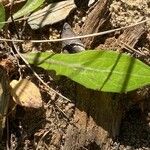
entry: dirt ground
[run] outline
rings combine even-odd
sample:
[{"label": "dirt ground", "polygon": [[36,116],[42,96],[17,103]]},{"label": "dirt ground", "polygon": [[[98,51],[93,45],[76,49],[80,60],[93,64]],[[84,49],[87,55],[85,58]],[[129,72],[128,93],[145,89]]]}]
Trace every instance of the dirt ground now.
[{"label": "dirt ground", "polygon": [[[31,108],[27,108],[17,105],[15,110],[11,111],[12,108],[9,109],[10,113],[7,119],[3,138],[0,149],[5,150],[5,149],[16,150],[65,150],[65,141],[67,137],[67,131],[70,125],[74,126],[78,122],[75,122],[74,117],[76,109],[76,89],[78,85],[65,77],[56,76],[54,72],[48,72],[40,68],[33,67],[34,69],[43,80],[51,87],[71,100],[69,102],[53,92],[47,93],[44,86],[39,81],[32,73],[28,67],[24,67],[22,60],[19,65],[23,66],[20,71],[19,68],[18,64],[10,62],[13,66],[7,68],[10,79],[19,79],[21,71],[22,78],[27,78],[34,82],[39,88],[42,95],[43,105],[40,109]],[[49,39],[51,38],[56,39],[61,37],[62,26],[66,21],[70,24],[74,32],[78,35],[90,34],[90,32],[98,32],[126,26],[146,19],[150,19],[150,0],[114,0],[112,1],[102,0],[101,4],[104,4],[104,9],[95,9],[98,5],[98,0],[88,7],[85,1],[76,2],[78,7],[70,13],[66,19],[53,25],[49,26],[49,25],[37,30],[32,30],[26,23],[22,36],[25,39]],[[131,96],[129,99],[129,103],[121,120],[121,124],[119,134],[118,136],[110,139],[107,149],[110,150],[150,150],[150,87],[145,87],[136,91],[135,97],[130,101]],[[150,66],[150,37],[149,22],[148,22],[135,28],[125,30],[125,32],[119,31],[89,39],[82,39],[83,44],[85,45],[85,49],[110,49],[129,54],[139,59]],[[30,41],[16,46],[21,47],[22,52],[35,51],[42,51],[51,50],[58,54],[62,52],[62,42],[52,43],[44,43],[32,44]],[[98,150],[102,149],[102,145],[99,145],[94,141],[89,144],[87,140],[82,147],[76,148],[78,150]],[[12,60],[12,57],[8,56],[11,48],[11,43],[0,43],[0,47],[1,51],[5,51],[6,53],[3,60]],[[7,26],[7,30],[2,32],[0,36],[4,38],[6,34],[11,34],[11,37],[16,37],[16,31],[12,29],[13,23]],[[91,21],[95,22],[95,26],[91,27],[88,19],[90,16],[99,14],[99,18],[97,18],[97,22],[92,20]],[[21,28],[22,23],[16,23],[17,28]],[[75,149],[77,143],[72,146],[72,150]]]}]

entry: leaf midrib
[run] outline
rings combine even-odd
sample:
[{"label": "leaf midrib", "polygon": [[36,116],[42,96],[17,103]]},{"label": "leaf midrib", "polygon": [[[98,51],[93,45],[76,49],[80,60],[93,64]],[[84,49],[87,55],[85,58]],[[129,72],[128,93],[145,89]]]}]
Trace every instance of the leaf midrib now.
[{"label": "leaf midrib", "polygon": [[[48,60],[45,60],[45,62],[49,64],[52,63],[50,64],[61,65],[66,66],[70,68],[77,68],[77,71],[79,69],[85,71],[91,71],[101,73],[111,73],[110,69],[101,70],[94,68],[96,69],[89,68],[91,67],[82,66],[78,64],[73,64],[69,65],[68,63],[64,63],[63,61],[52,60],[52,58]],[[113,73],[121,75],[131,75],[131,73],[121,73],[117,71],[115,71],[113,70],[113,66],[111,66],[111,68],[113,72]],[[132,76],[136,77],[140,77],[145,78],[146,77],[150,78],[150,76],[149,75],[145,75],[141,74],[143,75],[136,74],[132,74]],[[40,58],[38,61],[40,62]],[[132,73],[132,70],[131,71]]]}]

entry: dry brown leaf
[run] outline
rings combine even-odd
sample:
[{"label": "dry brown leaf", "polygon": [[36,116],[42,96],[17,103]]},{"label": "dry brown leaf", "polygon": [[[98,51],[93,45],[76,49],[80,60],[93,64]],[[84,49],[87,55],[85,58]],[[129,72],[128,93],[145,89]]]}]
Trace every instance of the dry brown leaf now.
[{"label": "dry brown leaf", "polygon": [[13,98],[14,101],[19,105],[27,107],[38,108],[42,106],[42,100],[41,95],[39,89],[35,84],[30,81],[26,79],[23,79],[19,81],[15,80],[14,80],[10,83],[11,89],[11,94]]}]

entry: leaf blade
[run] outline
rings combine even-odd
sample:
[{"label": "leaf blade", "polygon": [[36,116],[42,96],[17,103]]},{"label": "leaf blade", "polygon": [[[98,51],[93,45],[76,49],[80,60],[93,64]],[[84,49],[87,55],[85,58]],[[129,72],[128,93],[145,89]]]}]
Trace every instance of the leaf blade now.
[{"label": "leaf blade", "polygon": [[[13,19],[16,19],[21,17],[27,15],[32,12],[44,3],[45,0],[28,0],[24,6],[17,12],[13,15]],[[11,18],[7,19],[10,20],[10,19]]]},{"label": "leaf blade", "polygon": [[0,4],[0,29],[2,29],[5,23],[3,23],[5,20],[5,9],[1,3]]},{"label": "leaf blade", "polygon": [[132,91],[142,86],[144,86],[150,84],[150,67],[146,65],[140,61],[127,55],[118,53],[111,51],[106,51],[91,50],[80,53],[74,54],[51,54],[46,52],[38,54],[38,58],[35,59],[36,55],[37,54],[33,53],[26,55],[25,56],[29,63],[34,64],[47,70],[55,70],[57,74],[66,76],[70,78],[74,81],[79,83],[90,89],[99,90],[107,92],[118,92],[116,93]]},{"label": "leaf blade", "polygon": [[66,19],[66,18],[71,11],[76,8],[75,3],[74,5],[74,0],[66,0],[68,1],[63,1],[52,3],[43,8],[42,8],[35,12],[31,14],[28,20],[28,23],[32,29],[38,29],[44,27],[46,25],[51,25],[55,23],[59,22],[65,19]]}]

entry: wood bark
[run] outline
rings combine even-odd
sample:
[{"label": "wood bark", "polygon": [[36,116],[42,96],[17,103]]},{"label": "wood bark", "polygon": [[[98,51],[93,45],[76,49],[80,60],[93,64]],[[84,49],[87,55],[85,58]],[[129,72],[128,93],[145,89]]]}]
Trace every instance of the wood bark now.
[{"label": "wood bark", "polygon": [[[108,7],[109,7],[111,0],[99,0],[101,1],[97,1],[93,7],[89,10],[89,13],[85,22],[81,30],[83,35],[89,34],[96,33],[101,29],[99,28],[102,28],[106,20],[108,19],[109,15]],[[84,43],[84,44],[86,48],[91,48],[94,43],[94,42],[96,38],[97,37],[89,37],[91,38],[86,38],[81,41]]]},{"label": "wood bark", "polygon": [[104,150],[109,149],[111,142],[112,138],[114,138],[119,135],[119,130],[122,117],[124,110],[123,112],[124,105],[125,107],[125,102],[119,95],[115,96],[115,94],[100,92],[87,89],[81,86],[77,86],[76,104],[76,108],[74,118],[74,120],[76,127],[69,125],[66,136],[65,144],[63,149],[66,150],[76,150],[84,148],[95,150],[93,149],[100,149]]},{"label": "wood bark", "polygon": [[145,28],[144,26],[146,25],[143,24],[139,25],[129,28],[125,29],[121,35],[116,39],[115,37],[111,38],[108,38],[103,46],[101,43],[96,49],[116,49],[120,50],[125,48],[124,45],[125,47],[124,43],[125,44],[133,48],[136,44],[141,36],[145,33]]}]

